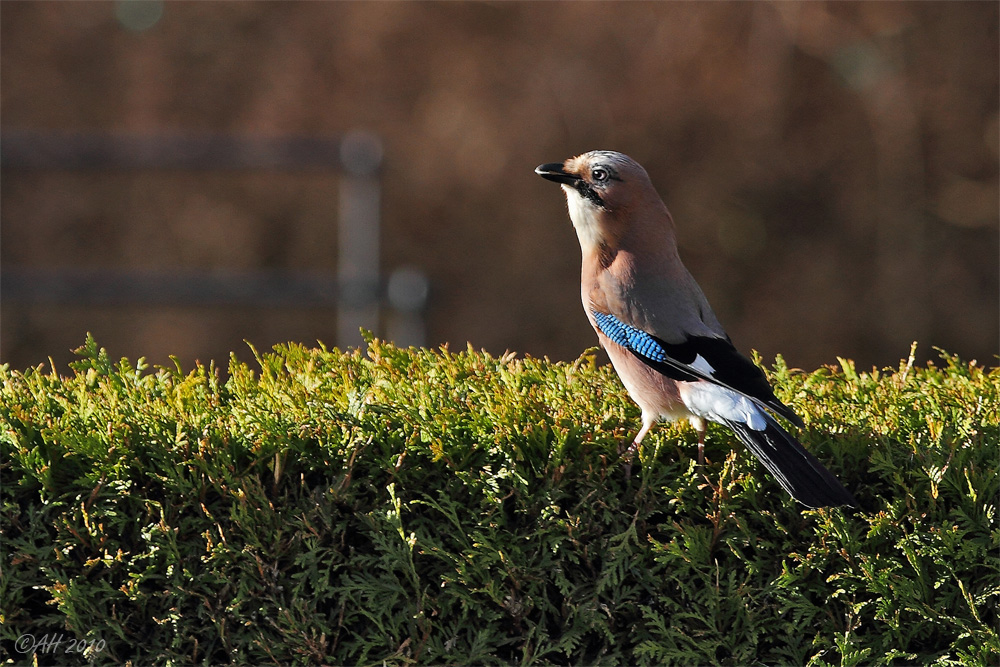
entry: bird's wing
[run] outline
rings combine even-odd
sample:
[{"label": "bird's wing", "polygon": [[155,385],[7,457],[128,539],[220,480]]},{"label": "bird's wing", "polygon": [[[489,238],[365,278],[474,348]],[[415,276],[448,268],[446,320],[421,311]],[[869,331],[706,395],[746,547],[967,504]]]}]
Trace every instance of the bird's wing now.
[{"label": "bird's wing", "polygon": [[739,353],[728,339],[703,336],[690,337],[680,344],[669,344],[647,332],[625,323],[612,314],[592,309],[592,314],[599,330],[612,341],[628,350],[647,365],[674,380],[692,382],[700,380],[724,387],[750,398],[763,407],[773,411],[798,426],[803,426],[801,419],[789,408],[777,399],[762,370],[751,361]]}]

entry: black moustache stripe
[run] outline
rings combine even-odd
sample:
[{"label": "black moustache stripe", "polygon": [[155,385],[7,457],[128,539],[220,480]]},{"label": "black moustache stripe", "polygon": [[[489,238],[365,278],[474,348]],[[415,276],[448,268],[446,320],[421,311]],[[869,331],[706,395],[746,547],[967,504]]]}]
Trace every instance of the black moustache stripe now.
[{"label": "black moustache stripe", "polygon": [[594,189],[587,183],[581,180],[578,183],[576,188],[579,194],[596,206],[603,209],[605,206],[604,202]]}]

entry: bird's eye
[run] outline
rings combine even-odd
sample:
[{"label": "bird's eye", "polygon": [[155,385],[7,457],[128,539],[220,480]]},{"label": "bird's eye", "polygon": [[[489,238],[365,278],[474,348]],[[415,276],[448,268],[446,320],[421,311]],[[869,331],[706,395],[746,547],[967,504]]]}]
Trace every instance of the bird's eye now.
[{"label": "bird's eye", "polygon": [[593,169],[591,173],[591,177],[594,182],[601,183],[607,181],[609,177],[609,174],[607,170],[603,168],[598,167]]}]

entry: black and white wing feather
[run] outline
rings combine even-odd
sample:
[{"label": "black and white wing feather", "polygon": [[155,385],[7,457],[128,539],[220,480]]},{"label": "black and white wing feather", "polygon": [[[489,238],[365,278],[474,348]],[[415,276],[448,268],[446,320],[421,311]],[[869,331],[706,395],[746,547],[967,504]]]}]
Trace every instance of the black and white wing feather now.
[{"label": "black and white wing feather", "polygon": [[738,351],[727,338],[692,337],[679,344],[669,344],[646,332],[623,322],[613,315],[596,311],[591,311],[600,331],[612,341],[627,349],[646,364],[674,380],[689,381],[703,380],[729,389],[745,396],[765,408],[787,419],[796,426],[803,427],[803,422],[792,410],[777,399],[762,370]]}]

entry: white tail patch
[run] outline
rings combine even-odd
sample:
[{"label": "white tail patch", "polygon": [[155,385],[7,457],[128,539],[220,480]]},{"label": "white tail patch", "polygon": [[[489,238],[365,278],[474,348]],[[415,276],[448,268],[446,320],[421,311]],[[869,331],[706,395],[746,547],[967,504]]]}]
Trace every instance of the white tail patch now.
[{"label": "white tail patch", "polygon": [[[693,414],[717,423],[722,423],[726,420],[744,424],[755,431],[764,431],[768,425],[765,416],[752,399],[730,389],[704,381],[696,382],[677,382],[680,396],[686,408]],[[698,359],[691,365],[697,368]]]}]

